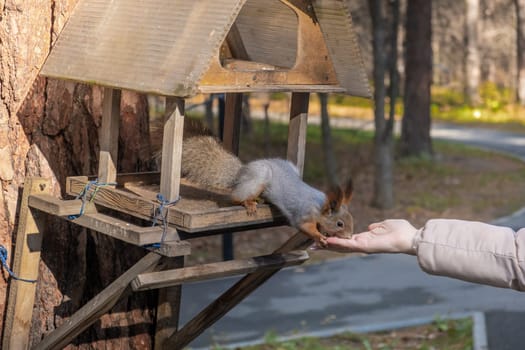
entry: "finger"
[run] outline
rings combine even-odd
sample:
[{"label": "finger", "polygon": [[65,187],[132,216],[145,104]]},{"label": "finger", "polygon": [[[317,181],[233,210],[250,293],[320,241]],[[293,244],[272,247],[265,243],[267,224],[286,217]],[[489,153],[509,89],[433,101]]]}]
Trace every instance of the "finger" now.
[{"label": "finger", "polygon": [[368,226],[369,231],[372,231],[377,228],[384,227],[384,225],[385,221],[383,221],[379,222],[373,223]]},{"label": "finger", "polygon": [[341,252],[351,252],[359,250],[359,247],[355,244],[357,243],[353,237],[349,239],[340,238],[336,237],[328,237],[327,240],[327,246],[326,248],[330,250],[335,250]]}]

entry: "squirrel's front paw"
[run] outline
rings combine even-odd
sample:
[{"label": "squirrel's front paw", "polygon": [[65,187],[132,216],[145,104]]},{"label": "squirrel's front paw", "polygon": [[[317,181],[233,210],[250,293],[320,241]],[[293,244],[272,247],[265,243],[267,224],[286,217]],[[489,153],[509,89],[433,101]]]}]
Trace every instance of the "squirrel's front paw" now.
[{"label": "squirrel's front paw", "polygon": [[257,208],[257,202],[253,200],[247,200],[242,203],[243,205],[246,209],[247,215],[251,216],[256,214]]},{"label": "squirrel's front paw", "polygon": [[325,236],[320,236],[322,237],[319,237],[317,241],[317,245],[322,248],[326,248],[328,244],[327,239]]}]

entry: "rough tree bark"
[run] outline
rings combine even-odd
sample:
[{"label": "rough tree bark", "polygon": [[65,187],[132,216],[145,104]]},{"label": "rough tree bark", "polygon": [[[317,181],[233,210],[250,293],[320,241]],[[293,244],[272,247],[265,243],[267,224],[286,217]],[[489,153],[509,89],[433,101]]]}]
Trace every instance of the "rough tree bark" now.
[{"label": "rough tree bark", "polygon": [[517,40],[516,44],[517,58],[517,97],[518,101],[521,105],[525,105],[525,0],[514,0],[515,7],[517,15],[517,21],[516,25],[517,29]]},{"label": "rough tree bark", "polygon": [[393,190],[393,183],[392,124],[385,117],[385,104],[386,90],[384,81],[386,70],[386,59],[384,51],[385,45],[385,30],[384,26],[385,20],[383,14],[383,1],[379,0],[369,0],[369,7],[372,20],[372,38],[374,64],[373,69],[374,91],[374,102],[375,106],[374,113],[375,130],[374,139],[374,189],[372,205],[376,207],[386,209],[390,208],[394,205]]},{"label": "rough tree bark", "polygon": [[[0,2],[0,203],[0,243],[12,253],[12,241],[16,226],[18,196],[26,176],[42,176],[52,179],[54,195],[63,195],[65,176],[97,174],[98,130],[100,125],[102,90],[84,85],[42,78],[37,75],[53,42],[76,4],[76,0],[25,2],[8,0]],[[139,248],[135,249],[101,235],[81,229],[55,218],[50,218],[43,241],[42,258],[32,323],[31,343],[37,343],[43,334],[56,328],[71,314],[144,254]],[[82,334],[77,341],[67,348],[152,348],[149,333],[152,327],[151,307],[154,302],[152,294],[138,294],[120,303],[98,323]],[[145,169],[149,158],[148,135],[147,103],[145,97],[130,93],[123,93],[120,147],[120,170],[132,171]],[[0,279],[0,323],[4,317],[8,279]]]},{"label": "rough tree bark", "polygon": [[431,23],[431,10],[432,2],[427,0],[408,0],[406,15],[406,38],[404,104],[404,111],[400,144],[400,151],[403,156],[432,157],[432,145],[430,135],[431,118],[430,113],[430,88],[432,77]]}]

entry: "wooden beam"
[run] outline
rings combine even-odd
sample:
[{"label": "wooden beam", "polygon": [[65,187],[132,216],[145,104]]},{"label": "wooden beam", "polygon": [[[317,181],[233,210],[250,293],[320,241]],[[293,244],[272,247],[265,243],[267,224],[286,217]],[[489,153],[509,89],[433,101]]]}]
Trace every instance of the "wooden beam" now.
[{"label": "wooden beam", "polygon": [[100,146],[99,162],[98,179],[100,183],[110,183],[116,181],[117,167],[120,114],[121,90],[109,88],[104,88],[104,92],[102,118],[102,124],[100,130],[99,140]]},{"label": "wooden beam", "polygon": [[227,35],[226,40],[228,47],[233,58],[245,60],[249,60],[249,56],[242,40],[240,33],[236,24],[234,23],[231,27]]},{"label": "wooden beam", "polygon": [[[253,272],[247,275],[226,291],[191,320],[185,324],[183,328],[172,336],[167,344],[170,348],[177,349],[182,349],[218,320],[277,272],[281,269],[278,267],[273,269]],[[293,236],[278,249],[273,253],[284,253],[293,250],[297,250],[304,249],[314,242],[299,232]]]},{"label": "wooden beam", "polygon": [[179,198],[181,171],[181,163],[182,151],[185,104],[184,99],[176,97],[166,97],[166,110],[168,117],[164,125],[162,152],[161,177],[160,182],[160,192],[168,202],[172,202]]},{"label": "wooden beam", "polygon": [[307,123],[309,100],[309,93],[300,93],[294,92],[292,95],[290,113],[290,119],[288,136],[287,159],[296,164],[302,176],[304,168],[305,153],[306,143]]},{"label": "wooden beam", "polygon": [[[159,350],[166,349],[166,343],[171,335],[178,331],[179,327],[179,320],[181,303],[182,287],[181,285],[177,286],[171,286],[171,287],[158,290],[158,299],[156,311],[156,320],[155,335],[154,350]],[[184,257],[180,257],[175,259],[164,260],[165,264],[163,267],[169,269],[182,269],[184,266]]]},{"label": "wooden beam", "polygon": [[302,250],[282,254],[280,253],[238,260],[226,261],[218,262],[184,268],[140,274],[131,284],[134,291],[139,291],[162,288],[170,286],[180,285],[184,283],[195,282],[229,276],[245,274],[269,269],[281,268],[300,264],[304,262],[308,259],[308,255],[306,251]]},{"label": "wooden beam", "polygon": [[[132,224],[128,222],[102,213],[98,213],[93,205],[89,205],[82,216],[77,217],[72,222],[80,226],[96,231],[137,246],[146,246],[160,242],[163,234],[163,228],[159,226],[147,226],[145,227]],[[31,195],[29,198],[29,206],[49,214],[62,217],[79,214],[81,204],[81,200],[62,200],[50,195]],[[190,243],[181,241],[176,229],[167,227],[164,241],[160,248],[152,249],[160,254],[171,257],[185,255],[189,255],[191,251]]]},{"label": "wooden beam", "polygon": [[229,151],[238,156],[239,150],[240,132],[242,112],[243,93],[228,93],[225,97],[225,114],[222,139],[223,146]]},{"label": "wooden beam", "polygon": [[[128,284],[139,274],[145,272],[152,271],[157,265],[162,256],[155,253],[149,253],[134,265],[96,296],[92,299],[76,312],[58,328],[46,335],[42,341],[33,348],[34,350],[53,349],[61,349],[67,345],[83,331],[98,320],[101,316],[112,308],[120,299],[132,291]],[[17,349],[22,347],[17,346],[11,349]]]},{"label": "wooden beam", "polygon": [[[40,178],[26,178],[21,199],[16,242],[12,267],[15,276],[30,280],[38,280],[41,244],[43,234],[42,229],[43,224],[41,215],[31,210],[28,204],[29,196],[33,194],[44,194],[50,192],[51,185],[49,180]],[[11,278],[4,327],[3,349],[27,349],[29,344],[29,338],[36,287],[36,283],[27,282]]]},{"label": "wooden beam", "polygon": [[[28,203],[31,208],[34,208],[52,215],[59,216],[63,216],[76,215],[80,213],[81,208],[82,204],[82,200],[78,199],[68,200],[63,200],[51,195],[45,194],[40,195],[31,195],[28,200]],[[86,203],[84,207],[84,213],[91,213],[96,212],[96,209],[92,203]]]},{"label": "wooden beam", "polygon": [[[308,92],[341,93],[345,93],[346,90],[337,85],[317,85],[295,84],[280,84],[257,86],[259,85],[222,85],[216,84],[214,85],[202,85],[198,87],[198,91],[203,94],[216,93],[236,93],[259,92],[263,93],[278,92]],[[276,74],[281,73],[277,70],[273,70]],[[261,74],[261,72],[258,72],[254,75]]]}]

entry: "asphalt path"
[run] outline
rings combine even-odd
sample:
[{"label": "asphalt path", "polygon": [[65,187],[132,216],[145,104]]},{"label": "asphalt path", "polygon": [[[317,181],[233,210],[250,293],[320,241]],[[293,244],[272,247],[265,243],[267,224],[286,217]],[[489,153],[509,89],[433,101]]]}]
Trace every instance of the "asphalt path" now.
[{"label": "asphalt path", "polygon": [[[525,324],[525,293],[464,282],[445,277],[432,276],[420,271],[414,256],[384,255],[343,258],[318,264],[282,270],[199,337],[189,346],[193,349],[209,349],[213,344],[231,347],[259,342],[270,332],[285,338],[300,335],[324,336],[346,331],[363,332],[392,329],[429,322],[438,317],[456,317],[483,314],[481,335],[486,337],[490,349],[525,349],[525,334],[519,326]],[[432,131],[433,137],[467,144],[508,153],[525,160],[525,135],[450,125],[435,124]],[[181,320],[182,325],[235,282],[236,277],[183,285]],[[516,228],[525,227],[525,209],[512,216],[500,219],[497,224],[510,226]],[[365,128],[370,127],[359,121],[347,121],[350,125],[338,125]],[[487,349],[483,343],[478,349]]]}]

